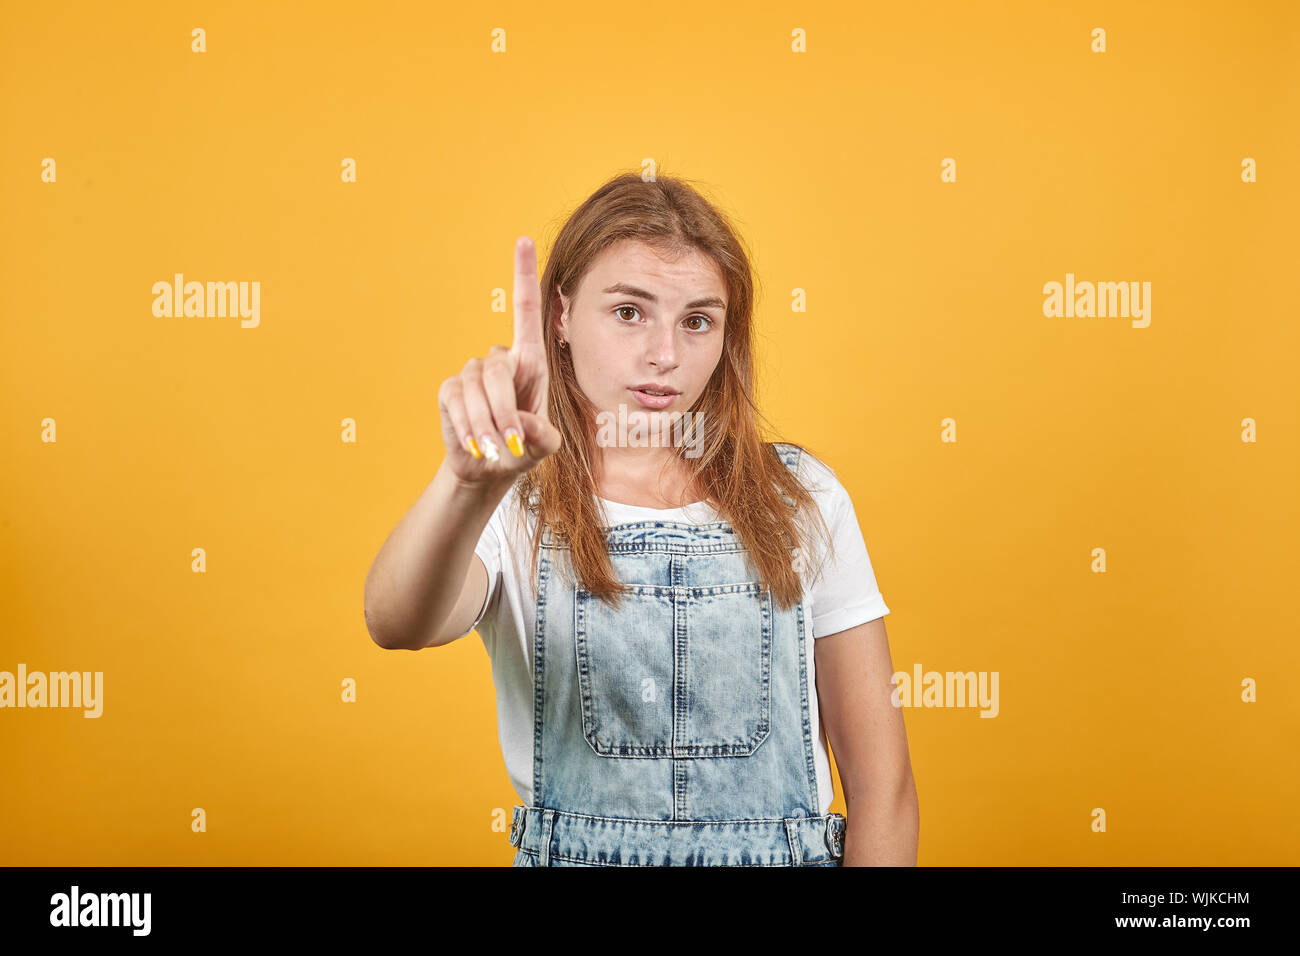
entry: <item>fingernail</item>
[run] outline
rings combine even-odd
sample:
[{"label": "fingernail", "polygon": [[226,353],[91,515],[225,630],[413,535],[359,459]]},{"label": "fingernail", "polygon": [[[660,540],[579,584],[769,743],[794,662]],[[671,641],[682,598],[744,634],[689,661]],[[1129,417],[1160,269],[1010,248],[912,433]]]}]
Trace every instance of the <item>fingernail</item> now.
[{"label": "fingernail", "polygon": [[524,451],[524,447],[522,438],[519,432],[512,428],[506,430],[506,440],[508,446],[515,457],[521,457]]},{"label": "fingernail", "polygon": [[477,458],[481,458],[482,454],[472,436],[467,436],[466,441],[467,448],[473,457]]},{"label": "fingernail", "polygon": [[499,454],[498,449],[493,439],[487,436],[481,436],[481,440],[483,455],[488,461],[495,462],[499,461]]}]

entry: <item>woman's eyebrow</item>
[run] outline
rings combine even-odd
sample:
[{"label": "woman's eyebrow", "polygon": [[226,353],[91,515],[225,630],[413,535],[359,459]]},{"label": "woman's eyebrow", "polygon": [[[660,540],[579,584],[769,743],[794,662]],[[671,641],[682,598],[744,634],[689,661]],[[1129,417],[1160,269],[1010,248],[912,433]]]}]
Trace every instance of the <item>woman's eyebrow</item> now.
[{"label": "woman's eyebrow", "polygon": [[[658,304],[659,299],[652,293],[635,286],[626,283],[618,282],[604,289],[603,292],[607,294],[620,294],[640,298],[649,302]],[[686,304],[685,308],[705,308],[710,307],[725,308],[725,303],[721,298],[714,296],[694,300]]]}]

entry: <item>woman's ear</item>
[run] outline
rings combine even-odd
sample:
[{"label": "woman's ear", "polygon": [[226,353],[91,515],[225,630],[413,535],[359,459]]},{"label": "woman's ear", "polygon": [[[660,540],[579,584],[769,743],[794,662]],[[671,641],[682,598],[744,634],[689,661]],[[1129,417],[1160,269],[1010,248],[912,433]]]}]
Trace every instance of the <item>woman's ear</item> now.
[{"label": "woman's ear", "polygon": [[553,311],[558,334],[562,340],[567,341],[569,333],[569,315],[571,300],[563,294],[557,284],[555,288]]}]

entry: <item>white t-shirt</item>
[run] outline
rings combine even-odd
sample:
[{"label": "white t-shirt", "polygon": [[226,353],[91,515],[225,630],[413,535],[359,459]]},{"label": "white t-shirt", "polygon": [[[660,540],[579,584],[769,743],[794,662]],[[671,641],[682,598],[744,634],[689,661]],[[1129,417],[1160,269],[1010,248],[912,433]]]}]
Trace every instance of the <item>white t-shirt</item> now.
[{"label": "white t-shirt", "polygon": [[[531,528],[522,526],[513,486],[492,514],[475,549],[488,571],[489,590],[481,616],[465,634],[477,629],[490,658],[497,699],[499,737],[509,778],[524,805],[532,804],[534,690],[532,682],[531,639],[536,617],[536,596],[529,577]],[[834,542],[834,560],[826,560],[825,543],[816,531],[812,536],[810,569],[822,568],[822,573],[809,583],[805,573],[804,620],[811,620],[814,640],[889,614],[880,593],[849,494],[829,467],[804,451],[797,475],[815,498]],[[600,498],[608,525],[654,520],[699,524],[722,520],[712,507],[702,502],[675,509],[657,509],[623,504]],[[825,737],[820,725],[811,640],[805,665],[811,724],[816,728],[814,754],[821,814],[828,813],[834,794]]]}]

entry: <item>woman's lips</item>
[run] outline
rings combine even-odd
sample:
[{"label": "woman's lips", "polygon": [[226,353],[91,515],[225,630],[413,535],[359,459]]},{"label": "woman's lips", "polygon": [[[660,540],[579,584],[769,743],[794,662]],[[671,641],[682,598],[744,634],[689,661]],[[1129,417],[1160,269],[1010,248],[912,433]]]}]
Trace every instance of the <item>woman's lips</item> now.
[{"label": "woman's lips", "polygon": [[676,398],[677,394],[669,394],[660,396],[652,395],[646,392],[635,389],[628,389],[644,407],[655,409],[663,409],[670,405]]}]

